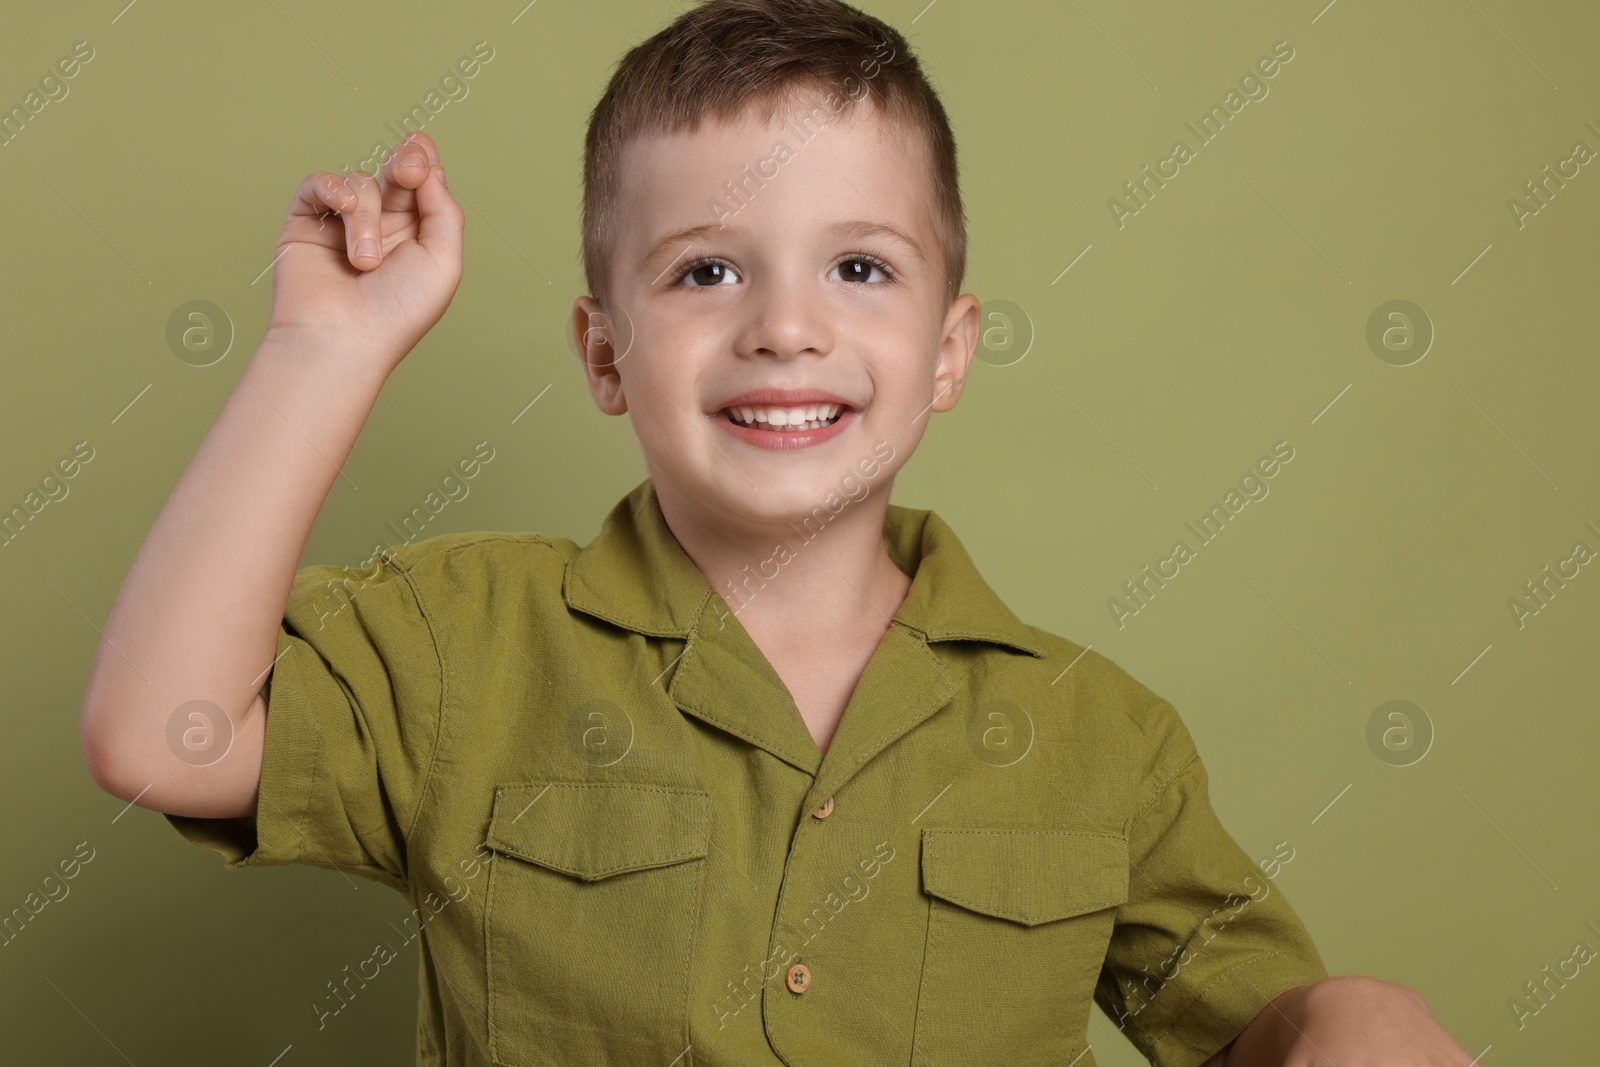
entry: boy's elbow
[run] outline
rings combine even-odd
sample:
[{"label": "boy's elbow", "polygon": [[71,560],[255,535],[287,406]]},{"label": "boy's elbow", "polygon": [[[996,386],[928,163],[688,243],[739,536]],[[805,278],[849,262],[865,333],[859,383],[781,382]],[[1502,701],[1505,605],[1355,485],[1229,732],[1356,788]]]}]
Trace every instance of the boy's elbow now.
[{"label": "boy's elbow", "polygon": [[119,746],[104,722],[104,716],[86,704],[80,714],[79,725],[80,747],[89,773],[95,784],[108,793],[124,801],[131,801],[148,783],[130,788],[131,781],[136,776],[128,765],[125,746]]},{"label": "boy's elbow", "polygon": [[110,709],[86,703],[80,713],[79,726],[80,748],[90,777],[101,789],[122,801],[131,803],[153,787],[165,772],[159,766],[159,753],[151,751],[151,738],[138,736],[138,730],[130,730],[127,715],[118,714],[118,709]]},{"label": "boy's elbow", "polygon": [[254,814],[258,792],[264,742],[266,703],[259,693],[228,734],[227,747],[212,759],[187,759],[174,748],[165,721],[122,708],[87,702],[79,716],[80,747],[91,778],[102,790],[124,802],[160,812],[198,817],[239,817]]}]

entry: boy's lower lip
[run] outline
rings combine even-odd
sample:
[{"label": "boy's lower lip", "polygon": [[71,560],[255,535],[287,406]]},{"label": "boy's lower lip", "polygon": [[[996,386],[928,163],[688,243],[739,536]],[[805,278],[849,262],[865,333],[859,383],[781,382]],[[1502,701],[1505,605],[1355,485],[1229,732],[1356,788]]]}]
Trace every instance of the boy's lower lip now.
[{"label": "boy's lower lip", "polygon": [[859,413],[854,409],[844,409],[837,420],[831,424],[820,428],[797,431],[764,430],[740,425],[732,420],[725,409],[716,413],[714,417],[725,429],[741,440],[768,450],[788,451],[808,448],[828,440],[842,432]]}]

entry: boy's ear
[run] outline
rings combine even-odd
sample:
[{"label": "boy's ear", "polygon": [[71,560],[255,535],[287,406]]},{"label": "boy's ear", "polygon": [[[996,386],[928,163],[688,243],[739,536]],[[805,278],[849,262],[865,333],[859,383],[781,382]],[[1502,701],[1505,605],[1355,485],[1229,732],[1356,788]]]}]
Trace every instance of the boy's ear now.
[{"label": "boy's ear", "polygon": [[602,412],[612,415],[622,415],[628,410],[617,365],[626,353],[625,343],[619,356],[618,332],[611,318],[597,301],[588,296],[579,296],[574,303],[571,324],[575,349],[583,365],[587,383],[593,398]]},{"label": "boy's ear", "polygon": [[935,398],[931,410],[942,412],[953,409],[962,393],[979,334],[979,302],[976,296],[966,292],[953,301],[947,313],[935,371]]}]

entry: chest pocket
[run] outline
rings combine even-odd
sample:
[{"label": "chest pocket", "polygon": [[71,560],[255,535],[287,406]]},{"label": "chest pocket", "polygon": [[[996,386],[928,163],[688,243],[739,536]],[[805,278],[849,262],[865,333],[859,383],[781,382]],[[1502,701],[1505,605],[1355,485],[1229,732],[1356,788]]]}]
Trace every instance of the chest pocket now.
[{"label": "chest pocket", "polygon": [[929,899],[928,927],[914,1036],[916,1049],[934,1063],[955,1062],[1093,1066],[1092,1054],[1084,1055],[1088,1018],[1118,904],[1128,899],[1128,862],[1123,836],[1075,831],[929,828],[921,836],[922,889]]},{"label": "chest pocket", "polygon": [[643,784],[543,782],[498,787],[486,843],[505,860],[491,863],[486,905],[487,1017],[492,1061],[508,1067],[577,1067],[628,1062],[668,1062],[688,1046],[688,972],[708,847],[710,803],[706,791]]}]

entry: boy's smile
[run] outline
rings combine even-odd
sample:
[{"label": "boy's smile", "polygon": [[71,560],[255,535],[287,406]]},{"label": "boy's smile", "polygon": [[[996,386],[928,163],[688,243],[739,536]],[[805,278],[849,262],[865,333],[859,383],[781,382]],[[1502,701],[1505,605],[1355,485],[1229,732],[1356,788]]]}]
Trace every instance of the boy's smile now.
[{"label": "boy's smile", "polygon": [[[706,121],[693,134],[652,135],[630,142],[624,154],[611,268],[612,309],[579,297],[573,319],[580,335],[595,322],[620,321],[632,328],[614,365],[605,346],[591,347],[586,369],[594,399],[606,413],[629,412],[664,507],[743,534],[767,533],[815,508],[879,441],[894,446],[883,486],[914,452],[932,411],[950,410],[958,400],[977,335],[977,299],[968,293],[952,300],[933,216],[930,173],[922,144],[899,135],[866,99],[851,112],[832,113],[819,96],[807,96],[766,123],[749,110],[735,123]],[[802,113],[817,115],[826,124],[799,127]],[[887,493],[876,502],[879,522]]]}]

